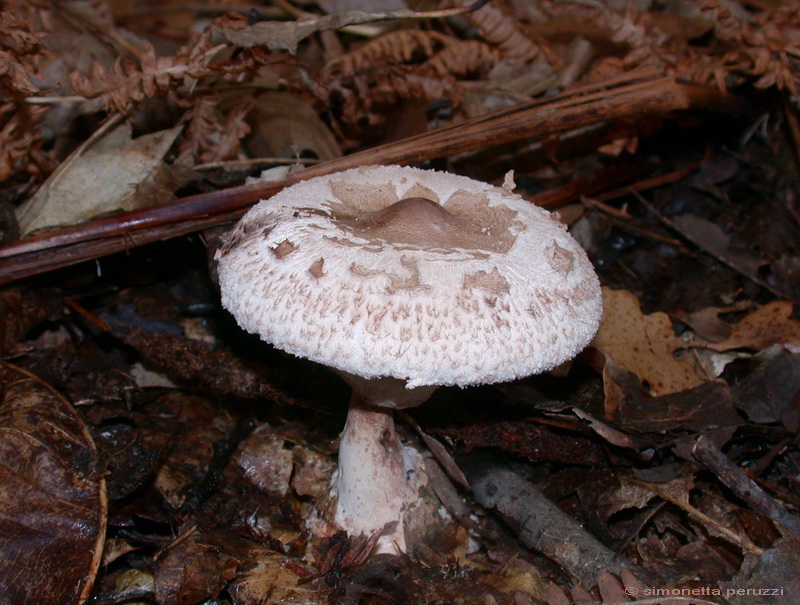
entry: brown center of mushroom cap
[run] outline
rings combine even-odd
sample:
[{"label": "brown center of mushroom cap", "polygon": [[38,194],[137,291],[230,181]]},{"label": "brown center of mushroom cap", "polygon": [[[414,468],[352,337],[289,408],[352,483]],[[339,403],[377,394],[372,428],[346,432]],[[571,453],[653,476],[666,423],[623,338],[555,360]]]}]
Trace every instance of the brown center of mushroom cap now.
[{"label": "brown center of mushroom cap", "polygon": [[453,248],[470,247],[470,241],[478,231],[477,227],[453,214],[437,203],[422,197],[413,197],[398,201],[385,208],[355,218],[352,223],[353,232],[371,239],[381,239],[394,244],[406,244],[430,248]]}]

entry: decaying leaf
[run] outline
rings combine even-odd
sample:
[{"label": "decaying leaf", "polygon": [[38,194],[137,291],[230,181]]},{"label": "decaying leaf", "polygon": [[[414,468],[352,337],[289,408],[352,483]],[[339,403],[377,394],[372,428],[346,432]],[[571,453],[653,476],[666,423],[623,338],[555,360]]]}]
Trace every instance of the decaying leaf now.
[{"label": "decaying leaf", "polygon": [[40,188],[36,195],[18,209],[17,216],[23,235],[42,228],[74,224],[115,210],[132,210],[139,207],[152,206],[170,199],[178,183],[175,172],[163,159],[182,129],[180,126],[132,139],[131,125],[126,121],[89,140],[71,154]]},{"label": "decaying leaf", "polygon": [[0,469],[0,603],[36,603],[42,605],[86,602],[101,560],[105,533],[107,506],[104,480],[97,466],[97,456],[90,436],[81,418],[67,401],[31,375],[6,364],[0,366]]},{"label": "decaying leaf", "polygon": [[604,313],[599,331],[591,345],[619,365],[632,372],[645,382],[651,394],[658,395],[677,392],[700,384],[704,380],[691,363],[675,358],[675,353],[686,346],[682,340],[675,336],[670,319],[666,314],[658,312],[650,315],[642,314],[638,300],[631,292],[606,289],[603,292]]},{"label": "decaying leaf", "polygon": [[293,450],[285,446],[285,441],[269,425],[264,424],[249,435],[238,450],[237,461],[247,479],[267,494],[273,494],[278,497],[285,497],[289,491],[293,468]]}]

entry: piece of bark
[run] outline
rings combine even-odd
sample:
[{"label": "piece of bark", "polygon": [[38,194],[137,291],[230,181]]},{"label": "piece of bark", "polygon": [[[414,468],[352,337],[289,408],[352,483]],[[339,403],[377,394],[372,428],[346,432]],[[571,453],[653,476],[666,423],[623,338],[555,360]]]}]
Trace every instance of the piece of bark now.
[{"label": "piece of bark", "polygon": [[518,473],[496,462],[486,455],[474,453],[459,461],[471,485],[475,499],[483,507],[493,509],[518,532],[520,541],[528,547],[541,553],[555,561],[585,586],[590,588],[596,585],[598,576],[604,572],[620,573],[622,569],[627,569],[640,578],[644,575],[633,563],[612,551],[583,529],[575,520],[560,509],[538,489]]}]

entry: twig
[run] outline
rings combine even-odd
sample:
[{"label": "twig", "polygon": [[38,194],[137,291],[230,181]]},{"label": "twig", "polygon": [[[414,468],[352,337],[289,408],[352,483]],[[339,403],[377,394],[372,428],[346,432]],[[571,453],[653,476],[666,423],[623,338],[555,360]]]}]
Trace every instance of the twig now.
[{"label": "twig", "polygon": [[707,435],[701,435],[697,440],[691,451],[696,460],[714,472],[721,482],[734,492],[741,499],[757,512],[766,516],[796,534],[800,536],[800,521],[781,506],[754,481],[725,455],[718,448]]},{"label": "twig", "polygon": [[585,586],[590,588],[596,585],[598,575],[609,570],[616,573],[625,568],[641,579],[645,574],[633,563],[610,550],[542,494],[537,488],[517,473],[495,462],[486,455],[474,453],[458,461],[471,484],[475,499],[481,506],[494,509],[518,531],[520,541],[530,548],[542,553],[555,561],[581,582]]},{"label": "twig", "polygon": [[[590,85],[543,100],[537,100],[337,159],[323,162],[280,181],[250,185],[188,197],[167,205],[129,212],[35,235],[0,247],[0,284],[129,249],[134,245],[142,245],[218,225],[236,219],[253,203],[273,195],[285,187],[305,179],[367,164],[411,164],[477,149],[530,137],[543,137],[606,120],[696,108],[739,113],[744,108],[736,98],[712,88],[680,83],[671,77],[662,77],[652,70]],[[131,233],[137,234],[133,245]]]},{"label": "twig", "polygon": [[283,157],[263,157],[257,158],[211,162],[194,166],[194,171],[199,171],[221,169],[229,169],[233,170],[240,169],[244,169],[264,164],[292,164],[311,165],[320,163],[322,161],[315,158]]}]

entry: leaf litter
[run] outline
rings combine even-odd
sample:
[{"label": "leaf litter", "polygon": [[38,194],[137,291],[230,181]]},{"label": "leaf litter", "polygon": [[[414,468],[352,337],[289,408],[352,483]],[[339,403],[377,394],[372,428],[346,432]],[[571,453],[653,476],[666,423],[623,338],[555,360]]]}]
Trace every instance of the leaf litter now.
[{"label": "leaf litter", "polygon": [[[501,183],[513,168],[519,192],[559,210],[592,257],[604,283],[605,316],[597,339],[569,368],[509,385],[440,391],[408,420],[406,439],[428,443],[443,466],[431,488],[456,521],[420,538],[409,557],[370,556],[377,536],[312,538],[304,529],[328,490],[348,390],[326,371],[272,350],[239,331],[220,309],[214,285],[212,231],[140,247],[136,233],[125,232],[128,250],[0,290],[0,343],[5,361],[2,379],[8,469],[0,475],[5,524],[2,601],[112,603],[136,598],[153,602],[310,603],[621,603],[660,587],[660,603],[794,603],[797,599],[798,463],[800,321],[797,308],[800,247],[797,92],[800,30],[796,3],[537,3],[494,1],[480,8],[466,2],[386,10],[367,0],[357,9],[334,9],[332,3],[268,3],[247,14],[216,5],[188,7],[80,2],[49,6],[21,1],[0,7],[0,231],[4,241],[126,210],[169,205],[176,197],[224,191],[268,167],[314,165],[522,103],[580,89],[598,96],[632,74],[666,74],[748,102],[749,112],[605,115],[557,134],[427,158],[431,165]],[[475,477],[487,478],[511,493],[527,494],[525,507],[492,500]],[[537,513],[552,521],[541,536],[531,520]],[[452,484],[463,470],[474,491]],[[758,590],[781,589],[767,600]]]}]

